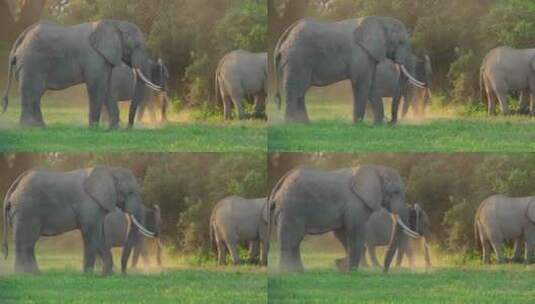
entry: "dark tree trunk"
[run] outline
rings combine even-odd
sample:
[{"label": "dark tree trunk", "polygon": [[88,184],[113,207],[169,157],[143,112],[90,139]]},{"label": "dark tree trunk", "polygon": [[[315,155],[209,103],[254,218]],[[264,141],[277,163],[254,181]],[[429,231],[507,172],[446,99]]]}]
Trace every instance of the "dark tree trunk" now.
[{"label": "dark tree trunk", "polygon": [[21,0],[17,1],[20,13],[17,16],[9,9],[8,0],[0,0],[0,39],[11,44],[22,31],[30,25],[38,21],[45,6],[47,0]]}]

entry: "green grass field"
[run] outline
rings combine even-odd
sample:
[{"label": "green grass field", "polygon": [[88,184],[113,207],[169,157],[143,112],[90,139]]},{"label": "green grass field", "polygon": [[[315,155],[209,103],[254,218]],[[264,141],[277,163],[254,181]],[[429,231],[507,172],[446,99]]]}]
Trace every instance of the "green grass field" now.
[{"label": "green grass field", "polygon": [[[41,274],[37,276],[31,275],[17,275],[12,273],[13,257],[12,247],[8,261],[0,260],[0,303],[145,303],[267,303],[267,277],[265,268],[248,265],[236,266],[216,266],[214,262],[199,263],[194,257],[177,257],[170,255],[163,256],[163,269],[157,269],[154,265],[148,269],[134,270],[130,269],[126,277],[118,274],[104,278],[96,270],[94,274],[83,274],[81,270],[82,260],[80,243],[64,238],[62,251],[53,245],[54,240],[40,241],[36,252]],[[114,259],[117,264],[120,259],[120,250],[116,250]],[[144,267],[141,260],[140,266]]]},{"label": "green grass field", "polygon": [[127,105],[121,105],[121,129],[109,132],[105,123],[98,129],[88,129],[88,111],[86,103],[71,105],[63,101],[63,97],[59,97],[60,102],[49,96],[42,101],[43,115],[48,127],[44,129],[34,128],[22,128],[18,123],[20,108],[17,98],[13,98],[7,113],[0,115],[0,153],[5,151],[12,152],[20,151],[27,152],[82,152],[86,151],[97,152],[198,152],[254,152],[266,151],[267,143],[267,129],[265,121],[240,121],[224,122],[221,117],[212,117],[205,121],[191,118],[188,112],[169,115],[170,123],[163,125],[152,125],[148,123],[137,123],[132,131],[125,128],[128,110]]},{"label": "green grass field", "polygon": [[385,275],[381,271],[368,268],[360,269],[359,272],[341,273],[334,269],[333,259],[341,257],[341,254],[313,254],[309,252],[304,254],[303,258],[306,271],[302,274],[277,274],[270,265],[270,273],[268,281],[268,291],[270,303],[417,303],[532,303],[535,299],[535,267],[519,265],[501,265],[483,266],[478,264],[467,266],[455,266],[447,262],[434,266],[431,270],[417,269],[411,270],[407,268],[393,269],[390,273]]},{"label": "green grass field", "polygon": [[[387,125],[375,126],[369,121],[355,125],[352,124],[352,106],[348,99],[347,103],[330,103],[317,96],[313,95],[307,101],[307,108],[311,123],[307,125],[299,124],[286,124],[282,123],[284,111],[275,110],[273,106],[269,107],[270,121],[268,151],[300,152],[385,152],[518,152],[535,151],[535,119],[524,116],[500,117],[489,118],[485,114],[472,117],[458,117],[451,113],[432,113],[423,119],[410,119],[402,121],[394,127]],[[389,116],[389,108],[385,106],[385,113]]]}]

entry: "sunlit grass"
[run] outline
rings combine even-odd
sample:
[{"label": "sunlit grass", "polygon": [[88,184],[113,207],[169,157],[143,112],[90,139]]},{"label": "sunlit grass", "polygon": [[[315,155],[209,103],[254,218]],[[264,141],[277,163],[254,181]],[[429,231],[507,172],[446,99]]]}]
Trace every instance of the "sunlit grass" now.
[{"label": "sunlit grass", "polygon": [[143,123],[136,123],[134,130],[126,130],[125,125],[127,120],[128,104],[122,104],[121,109],[121,128],[111,132],[107,130],[107,124],[103,123],[99,129],[88,129],[87,104],[79,102],[73,105],[65,101],[66,97],[62,97],[60,102],[51,97],[43,99],[43,114],[47,125],[46,129],[32,128],[22,128],[18,123],[20,108],[17,99],[12,97],[12,102],[7,112],[0,116],[0,151],[48,152],[95,151],[117,152],[121,151],[168,152],[217,152],[230,151],[234,152],[265,151],[267,144],[267,130],[265,122],[252,120],[224,122],[221,117],[211,117],[205,121],[194,120],[198,114],[193,110],[186,110],[180,113],[169,113],[170,124],[151,124],[147,114]]},{"label": "sunlit grass", "polygon": [[[342,257],[343,253],[339,245],[333,246],[331,242],[320,241],[315,243],[309,239],[303,243],[301,248],[305,272],[301,274],[280,273],[277,269],[278,258],[275,246],[270,258],[268,289],[270,303],[436,303],[531,303],[535,297],[535,266],[526,266],[518,264],[496,265],[482,265],[477,259],[461,265],[457,263],[457,257],[433,250],[432,259],[433,267],[425,270],[421,256],[416,258],[417,268],[409,269],[405,263],[402,268],[392,268],[388,274],[383,274],[381,269],[369,268],[360,268],[358,272],[342,273],[335,269],[334,259]],[[382,251],[379,256],[381,262]]]},{"label": "sunlit grass", "polygon": [[[326,97],[310,94],[307,98],[307,108],[311,123],[307,125],[283,123],[284,110],[277,110],[272,104],[268,108],[269,120],[269,151],[303,152],[307,151],[338,152],[375,152],[379,151],[400,152],[514,152],[534,151],[535,147],[535,120],[527,116],[489,117],[482,113],[466,116],[459,115],[458,110],[452,107],[439,109],[434,107],[427,113],[426,118],[417,119],[411,118],[400,121],[395,127],[389,125],[373,126],[370,119],[356,125],[352,124],[352,105],[349,98],[346,102],[333,102]],[[389,107],[385,106],[385,114],[390,117]]]},{"label": "sunlit grass", "polygon": [[[36,250],[38,263],[42,272],[39,276],[12,274],[13,254],[12,249],[8,261],[0,260],[0,303],[267,303],[267,277],[265,268],[251,265],[231,266],[216,266],[214,261],[199,262],[194,256],[176,256],[167,251],[163,259],[163,268],[159,269],[151,262],[151,267],[144,269],[140,259],[139,270],[130,269],[126,277],[117,274],[104,278],[96,271],[92,274],[83,274],[81,270],[82,260],[81,244],[74,232],[68,237],[60,237],[63,241],[52,238],[40,241]],[[115,264],[119,262],[120,250],[115,250],[114,255]]]}]

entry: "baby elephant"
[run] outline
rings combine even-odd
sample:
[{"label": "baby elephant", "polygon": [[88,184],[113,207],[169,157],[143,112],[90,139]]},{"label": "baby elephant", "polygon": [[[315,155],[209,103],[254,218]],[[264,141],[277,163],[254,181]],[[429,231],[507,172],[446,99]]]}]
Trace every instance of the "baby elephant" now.
[{"label": "baby elephant", "polygon": [[210,235],[211,243],[217,245],[218,257],[218,264],[222,265],[226,263],[226,253],[228,248],[235,265],[239,264],[240,260],[238,252],[238,245],[244,241],[249,244],[251,262],[258,262],[259,244],[261,245],[261,265],[267,265],[267,255],[269,248],[269,237],[267,232],[268,224],[267,198],[247,199],[237,196],[229,196],[219,201],[213,209],[210,219]]},{"label": "baby elephant", "polygon": [[514,198],[501,195],[493,195],[483,201],[476,212],[474,224],[475,239],[481,243],[483,254],[483,262],[487,264],[490,263],[491,244],[494,249],[499,263],[507,262],[502,248],[503,242],[515,240],[515,256],[516,260],[520,259],[520,246],[519,242],[521,239],[525,240],[525,261],[528,263],[533,263],[533,247],[535,244],[535,196],[527,197]]},{"label": "baby elephant", "polygon": [[[397,266],[401,265],[404,254],[408,257],[410,267],[414,266],[413,247],[414,245],[411,239],[423,241],[424,255],[426,267],[430,267],[431,265],[427,242],[430,235],[429,228],[429,220],[428,216],[422,208],[416,204],[410,207],[409,217],[407,224],[412,231],[404,233],[405,238],[397,252]],[[373,266],[380,267],[375,250],[377,246],[388,246],[392,238],[392,234],[394,222],[392,216],[385,209],[372,213],[366,225],[366,246]]]},{"label": "baby elephant", "polygon": [[[134,250],[133,254],[132,267],[136,268],[139,257],[141,255],[146,266],[149,265],[147,242],[154,240],[156,247],[156,256],[158,267],[162,267],[161,256],[161,244],[159,234],[160,236],[161,222],[161,214],[159,206],[155,205],[153,209],[147,211],[145,220],[147,226],[151,228],[154,233],[154,237],[150,237],[146,236],[138,238],[133,248]],[[124,247],[128,234],[129,226],[130,224],[127,215],[119,209],[116,210],[107,214],[104,219],[103,228],[104,238],[106,246],[110,249],[116,247]]]}]

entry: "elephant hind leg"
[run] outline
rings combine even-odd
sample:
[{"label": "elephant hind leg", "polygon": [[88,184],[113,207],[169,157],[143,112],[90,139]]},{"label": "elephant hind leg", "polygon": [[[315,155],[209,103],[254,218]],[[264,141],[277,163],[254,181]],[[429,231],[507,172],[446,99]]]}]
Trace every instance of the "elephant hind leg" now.
[{"label": "elephant hind leg", "polygon": [[482,238],[481,240],[482,252],[482,259],[484,264],[490,264],[490,258],[491,250],[491,246],[489,241]]},{"label": "elephant hind leg", "polygon": [[241,120],[248,118],[245,112],[244,109],[242,102],[242,96],[237,95],[233,95],[231,99],[234,104],[235,107],[238,114],[238,118]]},{"label": "elephant hind leg", "polygon": [[234,265],[239,265],[240,263],[239,251],[238,250],[239,243],[237,240],[233,239],[227,239],[227,248],[231,255],[233,262]]},{"label": "elephant hind leg", "polygon": [[39,271],[35,256],[35,245],[39,238],[40,234],[40,223],[36,220],[27,221],[23,224],[21,220],[16,220],[14,227],[15,255],[15,272],[31,273],[38,274]]},{"label": "elephant hind leg", "polygon": [[232,105],[232,101],[230,97],[228,96],[224,96],[223,98],[224,116],[224,120],[229,120],[231,119]]},{"label": "elephant hind leg", "polygon": [[491,116],[495,116],[496,114],[496,106],[497,98],[495,93],[495,89],[494,87],[488,79],[488,77],[484,76],[484,84],[487,97],[488,109],[488,115]]},{"label": "elephant hind leg", "polygon": [[501,240],[491,240],[491,244],[496,254],[497,260],[499,264],[505,263],[506,261],[505,257],[503,253],[503,241]]},{"label": "elephant hind leg", "polygon": [[44,127],[45,125],[41,109],[41,98],[46,90],[43,79],[37,75],[28,75],[23,71],[20,78],[21,110],[20,123],[24,126],[29,126]]},{"label": "elephant hind leg", "polygon": [[288,220],[284,214],[281,214],[280,221],[278,227],[278,238],[280,241],[280,254],[279,267],[281,271],[290,272],[303,272],[304,268],[301,259],[299,247],[304,237],[305,231],[304,225],[294,220]]},{"label": "elephant hind leg", "polygon": [[218,265],[225,265],[226,263],[226,253],[227,255],[226,249],[226,245],[223,241],[219,241],[217,242],[218,258]]}]

